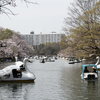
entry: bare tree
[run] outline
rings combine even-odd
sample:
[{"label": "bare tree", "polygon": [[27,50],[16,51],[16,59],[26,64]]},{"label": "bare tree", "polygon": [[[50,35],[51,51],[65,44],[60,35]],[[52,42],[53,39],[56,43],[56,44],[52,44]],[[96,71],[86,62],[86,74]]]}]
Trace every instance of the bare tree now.
[{"label": "bare tree", "polygon": [[70,28],[71,29],[74,29],[80,26],[81,27],[83,28],[83,23],[84,25],[85,20],[87,20],[85,16],[84,19],[80,18],[83,14],[88,17],[88,14],[85,12],[92,10],[96,5],[99,0],[75,0],[72,4],[71,2],[71,6],[67,9],[69,10],[68,15],[68,17],[64,19],[65,25],[66,26],[62,29],[67,33],[69,33]]},{"label": "bare tree", "polygon": [[[0,14],[4,13],[4,14],[8,15],[9,14],[15,15],[11,10],[10,8],[9,10],[9,6],[16,7],[17,6],[16,1],[18,0],[0,0]],[[33,4],[39,4],[36,2],[31,2],[27,0],[21,0],[19,1],[23,1],[27,4],[26,5],[30,3]]]}]

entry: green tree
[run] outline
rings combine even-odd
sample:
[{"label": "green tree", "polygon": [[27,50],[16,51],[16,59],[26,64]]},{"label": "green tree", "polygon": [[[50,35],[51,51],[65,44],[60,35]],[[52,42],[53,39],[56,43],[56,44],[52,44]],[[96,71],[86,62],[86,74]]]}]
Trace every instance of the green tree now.
[{"label": "green tree", "polygon": [[59,42],[60,48],[61,49],[66,49],[68,46],[67,36],[64,36],[64,39],[63,37],[60,43]]},{"label": "green tree", "polygon": [[60,48],[59,43],[54,43],[56,42],[52,43],[48,42],[50,43],[46,43],[46,45],[42,46],[42,44],[40,49],[39,47],[39,51],[38,54],[43,55],[57,55],[58,51],[59,53]]},{"label": "green tree", "polygon": [[54,47],[55,52],[53,52],[53,55],[58,55],[56,54],[60,51],[60,47],[59,43],[53,42],[51,46],[53,49]]},{"label": "green tree", "polygon": [[15,33],[13,31],[9,29],[5,29],[1,28],[0,31],[0,40],[2,40],[6,39],[11,38],[11,36]]},{"label": "green tree", "polygon": [[100,6],[100,0],[76,0],[76,2],[72,4],[73,6],[73,8],[70,8],[70,14],[69,12],[70,17],[67,19],[66,17],[65,21],[68,26],[69,29],[67,29],[67,27],[65,27],[65,30],[67,30],[67,32],[67,33],[70,34],[71,43],[70,41],[69,46],[73,48],[77,54],[77,56],[85,56],[87,57],[91,55],[96,55],[94,56],[100,55],[100,49],[99,42],[98,42],[100,38],[100,31],[99,33],[100,25],[100,10],[99,12]]},{"label": "green tree", "polygon": [[37,54],[40,54],[41,49],[44,47],[44,44],[40,44],[37,48]]}]

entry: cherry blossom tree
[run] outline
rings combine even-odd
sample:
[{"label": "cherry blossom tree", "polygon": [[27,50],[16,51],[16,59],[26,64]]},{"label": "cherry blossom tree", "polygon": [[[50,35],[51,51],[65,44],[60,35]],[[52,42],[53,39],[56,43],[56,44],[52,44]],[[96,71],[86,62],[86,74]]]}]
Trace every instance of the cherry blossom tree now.
[{"label": "cherry blossom tree", "polygon": [[4,58],[12,58],[12,59],[16,57],[17,55],[19,58],[19,59],[23,57],[23,59],[26,55],[26,57],[31,56],[32,56],[36,53],[35,52],[32,45],[31,45],[24,40],[23,41],[17,33],[14,33],[11,38],[2,40],[0,40],[0,60],[2,58],[6,59]]}]

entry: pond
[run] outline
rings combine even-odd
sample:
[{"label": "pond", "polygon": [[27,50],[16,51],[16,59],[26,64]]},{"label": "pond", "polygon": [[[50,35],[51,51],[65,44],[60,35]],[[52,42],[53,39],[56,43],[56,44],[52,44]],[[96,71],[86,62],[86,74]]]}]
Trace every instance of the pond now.
[{"label": "pond", "polygon": [[[28,63],[29,69],[35,74],[36,78],[35,82],[33,83],[0,83],[0,100],[99,100],[100,98],[100,89],[99,91],[100,85],[100,79],[92,81],[91,80],[89,81],[82,80],[80,76],[81,72],[81,69],[82,63],[68,64],[68,62],[67,60],[57,59],[59,60],[55,60],[55,62],[50,62],[40,63],[39,60],[34,60],[34,62],[32,63]],[[99,71],[99,75],[100,77],[100,73]]]}]

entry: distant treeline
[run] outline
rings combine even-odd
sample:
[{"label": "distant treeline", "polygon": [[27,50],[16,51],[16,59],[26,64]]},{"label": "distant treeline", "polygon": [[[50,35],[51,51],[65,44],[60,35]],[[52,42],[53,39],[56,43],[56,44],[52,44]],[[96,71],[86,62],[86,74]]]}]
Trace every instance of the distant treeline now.
[{"label": "distant treeline", "polygon": [[60,48],[59,43],[54,43],[56,42],[52,43],[49,42],[47,43],[44,45],[45,44],[41,44],[37,46],[33,46],[33,47],[35,50],[35,54],[40,55],[57,55],[60,50]]}]

